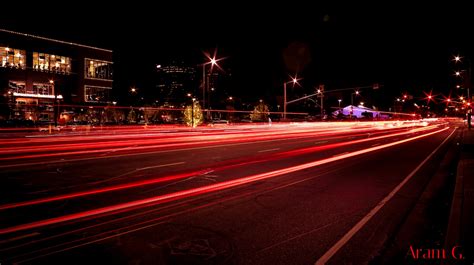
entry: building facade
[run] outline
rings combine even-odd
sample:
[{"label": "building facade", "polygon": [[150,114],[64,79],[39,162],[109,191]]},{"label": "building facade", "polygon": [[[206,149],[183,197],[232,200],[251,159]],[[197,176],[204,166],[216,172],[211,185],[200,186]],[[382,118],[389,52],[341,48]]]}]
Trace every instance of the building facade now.
[{"label": "building facade", "polygon": [[196,68],[185,64],[182,62],[171,62],[170,64],[164,65],[156,64],[156,90],[152,96],[162,105],[178,105],[188,100],[187,95],[189,93],[193,94],[199,84],[199,81],[196,77]]},{"label": "building facade", "polygon": [[52,121],[58,119],[62,112],[72,108],[88,105],[104,105],[112,102],[113,66],[113,54],[110,50],[79,44],[33,35],[0,29],[0,119],[21,119],[37,121]]}]

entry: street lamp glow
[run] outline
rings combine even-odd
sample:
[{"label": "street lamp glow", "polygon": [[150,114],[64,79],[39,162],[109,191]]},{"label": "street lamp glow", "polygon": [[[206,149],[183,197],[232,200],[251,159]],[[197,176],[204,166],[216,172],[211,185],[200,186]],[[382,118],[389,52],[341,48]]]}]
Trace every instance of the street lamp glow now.
[{"label": "street lamp glow", "polygon": [[360,102],[360,105],[364,106],[364,102]]},{"label": "street lamp glow", "polygon": [[296,84],[297,82],[297,78],[293,78],[292,82],[293,80],[293,84]]},{"label": "street lamp glow", "polygon": [[210,62],[211,62],[212,65],[216,65],[217,62],[215,58],[211,58]]},{"label": "street lamp glow", "polygon": [[361,93],[358,91],[356,91],[355,94],[358,95]]},{"label": "street lamp glow", "polygon": [[399,102],[400,102],[400,98],[395,99]]},{"label": "street lamp glow", "polygon": [[317,91],[318,94],[322,92],[321,91],[319,88]]},{"label": "street lamp glow", "polygon": [[131,88],[131,92],[135,93],[136,92],[136,88],[132,87],[134,88]]},{"label": "street lamp glow", "polygon": [[458,62],[461,61],[461,57],[458,55],[454,57],[454,61]]},{"label": "street lamp glow", "polygon": [[54,84],[54,80],[49,80],[50,85],[51,84]]},{"label": "street lamp glow", "polygon": [[456,85],[456,88],[459,89],[460,87],[460,85]]},{"label": "street lamp glow", "polygon": [[464,100],[464,97],[462,96],[461,95],[460,100]]},{"label": "street lamp glow", "polygon": [[455,74],[456,76],[460,76],[460,71],[456,71]]},{"label": "street lamp glow", "polygon": [[191,93],[187,93],[187,96],[190,97],[191,97]]},{"label": "street lamp glow", "polygon": [[230,95],[229,100],[233,100],[233,97],[231,96]]},{"label": "street lamp glow", "polygon": [[342,100],[340,99],[338,99],[338,101],[340,104]]}]

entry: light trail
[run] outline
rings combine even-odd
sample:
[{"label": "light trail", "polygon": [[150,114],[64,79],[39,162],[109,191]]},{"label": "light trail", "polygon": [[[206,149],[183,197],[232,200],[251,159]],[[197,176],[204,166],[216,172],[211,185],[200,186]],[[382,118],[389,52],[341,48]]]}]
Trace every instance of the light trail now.
[{"label": "light trail", "polygon": [[[230,136],[226,135],[213,135],[212,137],[202,136],[196,136],[185,139],[179,139],[174,143],[168,143],[171,139],[163,140],[153,140],[149,142],[136,141],[130,140],[118,143],[96,144],[96,143],[85,146],[82,144],[73,144],[72,147],[47,147],[38,148],[36,149],[46,153],[1,157],[0,161],[4,161],[39,158],[45,158],[69,155],[95,154],[122,151],[130,151],[125,148],[132,146],[134,151],[161,148],[172,148],[188,146],[197,146],[211,144],[218,144],[251,141],[258,141],[270,139],[288,139],[303,136],[307,137],[312,136],[318,136],[333,135],[339,131],[331,130],[314,131],[306,129],[287,132],[258,133],[248,134],[244,137],[240,134],[234,134]],[[4,155],[17,152],[26,153],[33,151],[28,147],[25,152],[18,148],[13,148],[3,152]],[[344,133],[352,133],[356,131],[371,131],[365,128],[353,129],[349,131],[345,128],[339,129]],[[99,149],[102,147],[115,146],[117,145],[120,147],[113,148]],[[58,150],[67,150],[64,152],[50,153]],[[134,146],[144,143],[150,144],[143,146]],[[67,151],[68,150],[77,150],[86,149],[81,151]],[[160,144],[154,144],[157,142],[163,142]],[[2,154],[1,149],[0,154]]]},{"label": "light trail", "polygon": [[[345,142],[305,148],[277,153],[275,153],[262,159],[256,159],[252,158],[243,160],[239,159],[223,162],[223,165],[216,165],[212,167],[212,170],[216,172],[244,166],[246,165],[259,163],[282,159],[290,158],[296,156],[339,147],[351,145],[388,138],[433,129],[435,126],[413,129],[412,131],[388,134],[375,137],[356,140]],[[210,169],[202,169],[204,170],[190,172],[181,174],[157,178],[141,181],[118,185],[85,191],[61,195],[45,198],[21,202],[2,205],[0,205],[0,210],[4,210],[56,201],[81,197],[89,195],[94,195],[112,191],[115,191],[160,183],[173,180],[177,180],[203,174]]]},{"label": "light trail", "polygon": [[196,188],[171,193],[148,198],[95,209],[57,217],[0,229],[0,234],[5,234],[27,230],[75,220],[105,214],[112,214],[118,211],[130,209],[141,206],[159,204],[184,198],[228,189],[286,174],[295,172],[340,160],[379,150],[401,144],[412,141],[432,135],[448,130],[449,126],[445,128],[391,143],[385,144],[356,151],[341,155],[286,168],[258,174],[218,183]]}]

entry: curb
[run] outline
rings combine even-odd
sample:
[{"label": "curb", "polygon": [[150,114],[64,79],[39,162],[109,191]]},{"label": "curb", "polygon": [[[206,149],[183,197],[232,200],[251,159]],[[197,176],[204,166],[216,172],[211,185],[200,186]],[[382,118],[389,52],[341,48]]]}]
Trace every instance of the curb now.
[{"label": "curb", "polygon": [[464,163],[462,159],[458,163],[457,167],[456,176],[455,187],[452,201],[448,224],[445,241],[445,249],[449,249],[453,246],[459,244],[461,239],[461,225],[462,209],[464,197],[463,195],[464,171]]}]

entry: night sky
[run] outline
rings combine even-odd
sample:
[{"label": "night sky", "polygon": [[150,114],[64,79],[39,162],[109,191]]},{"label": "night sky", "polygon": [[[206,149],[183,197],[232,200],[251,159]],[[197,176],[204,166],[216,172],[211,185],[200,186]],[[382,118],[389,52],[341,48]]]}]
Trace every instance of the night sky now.
[{"label": "night sky", "polygon": [[223,67],[232,69],[233,81],[232,93],[249,101],[262,98],[272,101],[278,95],[282,94],[282,82],[297,71],[302,80],[302,87],[294,90],[295,94],[311,93],[318,84],[323,83],[327,90],[368,85],[378,82],[384,86],[378,96],[385,106],[395,97],[406,91],[418,98],[423,95],[422,91],[432,91],[445,94],[457,94],[454,87],[452,54],[461,54],[471,59],[473,43],[471,27],[474,23],[468,7],[460,5],[447,6],[373,6],[369,7],[353,6],[334,8],[312,5],[301,6],[296,4],[278,5],[270,7],[204,3],[194,4],[181,3],[174,6],[154,3],[131,6],[97,6],[92,10],[85,4],[75,7],[72,13],[70,5],[50,7],[38,5],[39,10],[50,10],[52,14],[65,14],[64,18],[45,18],[40,24],[33,8],[20,18],[13,12],[0,17],[0,24],[3,28],[113,49],[116,63],[114,89],[124,92],[132,85],[145,89],[153,89],[152,75],[155,64],[177,59],[196,65],[204,61],[203,51],[212,51],[218,47],[218,57],[229,57],[221,62]]}]

